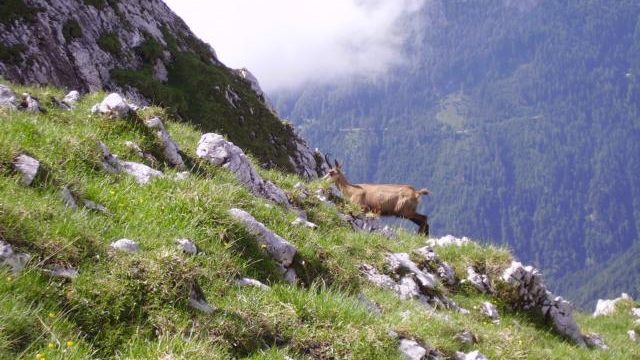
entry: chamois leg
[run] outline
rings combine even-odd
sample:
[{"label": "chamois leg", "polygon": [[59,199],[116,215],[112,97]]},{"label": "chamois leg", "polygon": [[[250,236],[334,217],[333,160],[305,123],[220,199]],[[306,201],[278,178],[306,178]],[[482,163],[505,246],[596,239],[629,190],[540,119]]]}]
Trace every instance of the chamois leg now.
[{"label": "chamois leg", "polygon": [[418,234],[423,234],[428,237],[429,235],[429,226],[427,220],[428,220],[427,216],[420,214],[417,213],[407,218],[419,226]]}]

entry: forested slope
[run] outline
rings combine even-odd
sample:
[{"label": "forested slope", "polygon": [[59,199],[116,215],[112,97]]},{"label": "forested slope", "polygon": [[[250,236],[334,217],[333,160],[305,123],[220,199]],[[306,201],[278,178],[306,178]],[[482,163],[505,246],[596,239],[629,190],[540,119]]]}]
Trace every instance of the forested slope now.
[{"label": "forested slope", "polygon": [[[312,145],[326,149],[345,161],[347,174],[355,181],[406,182],[434,190],[423,206],[430,215],[434,234],[457,233],[510,245],[520,257],[545,268],[552,284],[586,267],[602,269],[638,242],[640,215],[640,128],[638,79],[640,68],[640,4],[633,1],[593,1],[562,2],[456,1],[430,2],[416,18],[408,19],[402,24],[415,35],[406,48],[406,62],[383,79],[364,79],[273,94],[280,113],[294,121]],[[584,304],[598,296],[610,296],[621,291],[639,292],[638,273],[622,272],[625,282],[600,279],[585,292],[573,288]]]}]

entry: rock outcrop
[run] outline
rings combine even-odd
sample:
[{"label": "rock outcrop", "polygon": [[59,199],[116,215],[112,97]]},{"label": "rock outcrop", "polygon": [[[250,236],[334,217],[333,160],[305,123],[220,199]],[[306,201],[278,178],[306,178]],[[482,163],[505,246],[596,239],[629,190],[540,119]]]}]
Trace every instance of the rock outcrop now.
[{"label": "rock outcrop", "polygon": [[153,178],[163,176],[163,173],[148,166],[140,163],[120,160],[116,155],[113,155],[105,144],[99,143],[100,148],[102,152],[102,163],[103,167],[107,172],[116,173],[125,173],[134,177],[139,184],[146,184]]},{"label": "rock outcrop", "polygon": [[593,314],[593,317],[606,316],[614,313],[616,308],[617,303],[624,300],[633,301],[633,300],[627,293],[622,293],[621,296],[615,299],[600,299],[597,301],[596,308]]},{"label": "rock outcrop", "polygon": [[268,254],[279,264],[282,275],[289,282],[294,283],[297,278],[295,271],[292,266],[297,250],[293,245],[278,235],[269,230],[265,225],[259,222],[247,212],[240,209],[235,208],[229,210],[229,214],[243,224],[249,232],[253,234],[261,245],[263,245]]},{"label": "rock outcrop", "polygon": [[21,174],[22,178],[22,183],[26,186],[30,186],[34,181],[37,175],[40,168],[40,162],[36,159],[28,155],[24,154],[19,154],[13,161],[13,166],[15,170]]},{"label": "rock outcrop", "polygon": [[181,169],[185,167],[184,160],[180,154],[180,150],[178,146],[166,130],[163,123],[160,118],[156,117],[150,118],[152,119],[145,120],[145,124],[150,128],[154,130],[158,139],[162,143],[162,147],[165,160],[172,166]]},{"label": "rock outcrop", "polygon": [[23,253],[21,254],[14,252],[14,251],[11,245],[1,240],[0,241],[0,265],[9,266],[14,274],[20,272],[31,258],[31,256]]},{"label": "rock outcrop", "polygon": [[206,160],[212,164],[229,169],[243,185],[244,185],[254,194],[289,207],[289,201],[287,195],[282,190],[272,183],[263,179],[253,167],[243,151],[231,142],[225,140],[222,135],[211,133],[207,133],[202,136],[198,144],[196,152],[197,156]]}]

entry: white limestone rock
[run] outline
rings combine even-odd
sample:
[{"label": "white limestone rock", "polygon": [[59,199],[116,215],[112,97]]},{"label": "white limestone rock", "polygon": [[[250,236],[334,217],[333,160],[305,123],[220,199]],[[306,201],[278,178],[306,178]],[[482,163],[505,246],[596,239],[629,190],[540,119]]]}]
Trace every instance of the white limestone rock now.
[{"label": "white limestone rock", "polygon": [[483,302],[480,309],[481,314],[482,314],[490,318],[494,322],[499,320],[499,314],[496,307],[492,303],[488,302]]},{"label": "white limestone rock", "polygon": [[139,248],[138,244],[134,241],[129,239],[120,239],[116,241],[115,241],[110,244],[110,248],[114,250],[132,253],[138,252]]},{"label": "white limestone rock", "polygon": [[510,289],[510,298],[505,299],[517,308],[526,309],[536,309],[544,316],[545,320],[552,324],[556,332],[570,339],[579,345],[585,345],[586,341],[585,337],[581,332],[573,316],[573,306],[561,297],[556,297],[547,289],[542,280],[542,276],[538,270],[530,266],[523,266],[520,262],[513,261],[509,267],[503,273],[501,278]]},{"label": "white limestone rock", "polygon": [[609,348],[604,341],[603,337],[601,335],[594,333],[590,333],[585,335],[584,336],[584,340],[587,346],[591,348],[596,348],[602,350],[608,350]]},{"label": "white limestone rock", "polygon": [[19,109],[22,110],[29,112],[37,113],[42,111],[40,104],[38,100],[27,93],[23,93],[22,96],[22,100],[20,104],[19,105]]},{"label": "white limestone rock", "polygon": [[438,283],[437,279],[430,273],[420,270],[416,264],[411,260],[409,254],[405,253],[391,253],[386,255],[387,262],[391,270],[399,274],[403,274],[410,273],[414,275],[417,280],[419,285],[429,291],[433,291]]},{"label": "white limestone rock", "polygon": [[184,238],[179,238],[181,239],[176,239],[176,241],[175,242],[179,249],[183,251],[185,253],[191,255],[196,255],[198,252],[197,247],[194,242],[188,239]]},{"label": "white limestone rock", "polygon": [[461,352],[456,352],[456,360],[488,360],[486,356],[481,353],[477,350],[465,354],[465,353]]},{"label": "white limestone rock", "polygon": [[62,190],[61,193],[61,197],[65,205],[69,208],[74,209],[74,210],[78,208],[77,201],[74,195],[66,185]]},{"label": "white limestone rock", "polygon": [[188,303],[189,306],[206,314],[210,314],[214,312],[215,309],[208,303],[202,291],[197,284],[192,284],[189,296]]},{"label": "white limestone rock", "polygon": [[21,254],[15,253],[11,245],[1,240],[0,241],[0,265],[5,266],[9,266],[14,274],[19,273],[26,265],[31,258],[31,256],[27,254],[23,253]]},{"label": "white limestone rock", "polygon": [[427,245],[434,247],[437,246],[461,246],[471,242],[470,238],[465,237],[461,238],[457,238],[451,235],[447,235],[440,238],[431,238],[427,240]]},{"label": "white limestone rock", "polygon": [[377,286],[383,288],[391,289],[395,289],[396,285],[395,281],[387,275],[381,273],[374,267],[368,264],[362,264],[359,268],[361,273],[365,276],[366,279],[372,283]]},{"label": "white limestone rock", "polygon": [[622,300],[626,300],[633,301],[633,300],[627,293],[622,293],[621,296],[615,299],[598,299],[595,310],[592,317],[605,316],[610,315],[614,313],[616,308],[616,304]]},{"label": "white limestone rock", "polygon": [[15,93],[8,87],[4,85],[0,84],[0,108],[5,108],[13,110],[16,110],[18,105]]},{"label": "white limestone rock", "polygon": [[123,118],[127,116],[132,110],[131,106],[117,93],[110,93],[101,103],[94,105],[91,112],[98,113],[114,118]]},{"label": "white limestone rock", "polygon": [[467,275],[468,275],[466,280],[473,285],[476,289],[482,293],[493,293],[494,290],[489,279],[487,275],[477,273],[473,267],[469,266],[467,269]]},{"label": "white limestone rock", "polygon": [[39,161],[34,158],[29,156],[25,154],[19,154],[13,161],[13,165],[14,169],[22,175],[22,183],[26,186],[30,186],[33,182],[37,175],[40,165]]},{"label": "white limestone rock", "polygon": [[290,206],[287,196],[285,192],[272,183],[264,180],[262,178],[253,167],[242,150],[231,142],[225,140],[222,135],[211,133],[207,133],[202,136],[198,144],[196,152],[199,157],[204,159],[215,165],[221,166],[230,170],[243,185],[244,185],[254,194],[283,205]]},{"label": "white limestone rock", "polygon": [[632,308],[631,311],[632,315],[637,318],[640,319],[640,308]]},{"label": "white limestone rock", "polygon": [[153,78],[161,82],[167,82],[168,80],[168,72],[163,62],[160,58],[157,58],[155,64],[153,68]]},{"label": "white limestone rock", "polygon": [[171,165],[178,168],[184,168],[185,166],[182,156],[180,154],[180,150],[178,146],[166,130],[160,118],[155,117],[145,121],[145,124],[150,128],[156,131],[156,135],[162,143],[163,153],[165,158],[169,163]]},{"label": "white limestone rock", "polygon": [[163,176],[163,173],[148,166],[140,163],[119,160],[115,155],[111,154],[107,146],[100,142],[99,145],[103,154],[103,160],[102,164],[104,169],[109,172],[116,173],[122,172],[134,177],[139,184],[146,184],[154,178]]},{"label": "white limestone rock", "polygon": [[233,208],[228,211],[231,216],[241,222],[257,239],[262,245],[265,245],[267,251],[272,257],[275,260],[284,266],[289,267],[293,262],[297,249],[290,243],[278,235],[272,232],[247,212],[241,209]]},{"label": "white limestone rock", "polygon": [[318,228],[318,225],[314,223],[308,221],[301,217],[297,217],[291,224],[295,226],[303,226],[309,228],[314,229]]},{"label": "white limestone rock", "polygon": [[425,359],[428,351],[414,340],[404,338],[400,340],[399,350],[402,355],[404,359],[411,360],[420,360]]},{"label": "white limestone rock", "polygon": [[628,330],[627,333],[629,337],[632,342],[637,342],[638,340],[638,334],[634,331],[636,330]]},{"label": "white limestone rock", "polygon": [[243,277],[241,278],[236,279],[236,284],[241,287],[254,287],[258,288],[262,290],[270,290],[270,287],[259,281],[254,279]]},{"label": "white limestone rock", "polygon": [[54,266],[54,268],[50,270],[44,270],[52,276],[71,280],[76,278],[79,274],[78,270],[72,267],[68,266],[61,265],[57,264],[59,265]]},{"label": "white limestone rock", "polygon": [[80,93],[76,90],[72,90],[64,97],[62,101],[67,105],[72,108],[74,108],[80,98]]}]

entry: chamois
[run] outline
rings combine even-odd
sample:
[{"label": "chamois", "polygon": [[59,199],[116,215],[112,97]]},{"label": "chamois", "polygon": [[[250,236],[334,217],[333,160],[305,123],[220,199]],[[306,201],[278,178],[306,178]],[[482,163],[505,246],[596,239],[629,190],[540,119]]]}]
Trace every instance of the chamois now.
[{"label": "chamois", "polygon": [[420,227],[417,233],[429,236],[428,216],[417,213],[416,209],[420,200],[420,196],[430,194],[429,190],[425,188],[418,190],[409,185],[399,184],[351,184],[342,171],[342,167],[336,159],[334,165],[325,176],[324,179],[328,179],[335,184],[345,197],[346,197],[352,202],[361,206],[364,211],[369,211],[382,216],[394,216],[404,218],[410,220]]}]

